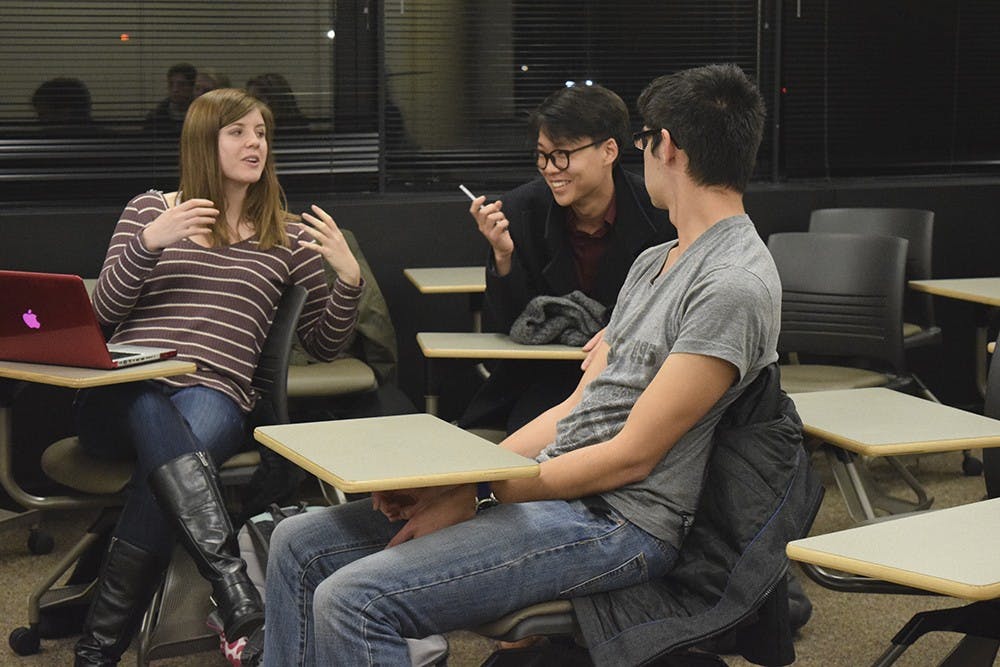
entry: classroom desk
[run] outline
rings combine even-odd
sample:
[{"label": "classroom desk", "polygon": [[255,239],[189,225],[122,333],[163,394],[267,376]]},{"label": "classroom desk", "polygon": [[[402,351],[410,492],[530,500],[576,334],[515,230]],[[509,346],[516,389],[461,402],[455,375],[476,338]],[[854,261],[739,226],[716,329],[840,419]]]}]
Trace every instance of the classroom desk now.
[{"label": "classroom desk", "polygon": [[422,294],[468,294],[473,321],[473,332],[482,331],[482,307],[483,295],[486,289],[485,268],[481,266],[466,266],[464,267],[447,267],[405,268],[403,273],[417,289]]},{"label": "classroom desk", "polygon": [[418,290],[422,294],[477,293],[485,292],[486,287],[485,278],[485,268],[481,266],[470,266],[466,267],[412,268],[404,269],[404,274]]},{"label": "classroom desk", "polygon": [[500,448],[492,443],[429,414],[413,414],[359,419],[265,426],[255,428],[254,437],[263,444],[324,481],[347,493],[368,492],[533,477],[539,474],[538,464],[533,460]]},{"label": "classroom desk", "polygon": [[927,508],[933,499],[927,498],[918,482],[893,458],[888,459],[897,469],[917,495],[916,504],[884,495],[865,480],[863,472],[855,466],[853,454],[875,457],[894,457],[906,454],[917,454],[1000,446],[1000,421],[884,388],[868,388],[791,394],[803,423],[804,433],[830,444],[845,453],[833,452],[832,464],[838,484],[844,494],[850,513],[858,520],[875,518],[874,507],[897,513]]},{"label": "classroom desk", "polygon": [[[78,389],[157,378],[194,372],[197,368],[193,363],[172,359],[111,370],[102,370],[7,361],[0,361],[0,378],[13,381],[40,383],[74,389]],[[107,499],[96,497],[91,502],[81,497],[54,496],[42,497],[29,494],[14,479],[12,461],[13,452],[11,416],[12,405],[16,389],[13,382],[6,384],[10,391],[0,403],[0,484],[12,499],[30,511],[18,513],[0,510],[0,524],[5,528],[27,525],[37,526],[39,517],[36,511],[72,508],[102,507]]]},{"label": "classroom desk", "polygon": [[433,367],[434,359],[468,359],[571,360],[581,361],[587,356],[582,348],[558,344],[528,345],[512,342],[508,335],[493,333],[470,333],[422,332],[417,334],[417,341],[425,360],[425,411],[431,414],[437,414],[439,390],[440,385]]},{"label": "classroom desk", "polygon": [[976,383],[981,395],[985,397],[987,366],[986,362],[987,328],[986,318],[983,312],[984,308],[1000,308],[1000,277],[982,278],[916,280],[908,282],[909,287],[913,290],[972,303],[978,305],[975,356],[976,360]]},{"label": "classroom desk", "polygon": [[[924,632],[939,630],[967,633],[938,667],[992,667],[998,647],[995,624],[1000,587],[1000,560],[996,556],[1000,543],[1000,533],[994,529],[1000,520],[1000,499],[990,499],[971,504],[878,522],[837,532],[791,541],[786,548],[787,557],[800,562],[810,577],[827,587],[843,591],[895,593],[933,593],[973,601],[965,607],[926,612],[916,615],[894,636],[888,649],[872,663],[874,667],[892,665]],[[893,590],[894,584],[906,588]]]},{"label": "classroom desk", "polygon": [[[1000,499],[992,499],[951,508],[920,513],[793,541],[787,545],[786,552],[790,559],[860,575],[971,601],[1000,598],[1000,532],[991,528],[1000,524]],[[970,548],[970,539],[973,535],[976,548]]]}]

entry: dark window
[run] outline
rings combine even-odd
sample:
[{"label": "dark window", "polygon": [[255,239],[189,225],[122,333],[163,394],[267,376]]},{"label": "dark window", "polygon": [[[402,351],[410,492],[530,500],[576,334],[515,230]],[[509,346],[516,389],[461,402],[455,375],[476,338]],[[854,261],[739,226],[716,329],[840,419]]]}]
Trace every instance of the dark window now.
[{"label": "dark window", "polygon": [[1000,151],[1000,74],[994,63],[1000,4],[986,0],[926,0],[920,3],[861,0],[784,2],[784,24],[782,141],[785,172],[790,176],[833,176],[967,172],[996,169]]}]

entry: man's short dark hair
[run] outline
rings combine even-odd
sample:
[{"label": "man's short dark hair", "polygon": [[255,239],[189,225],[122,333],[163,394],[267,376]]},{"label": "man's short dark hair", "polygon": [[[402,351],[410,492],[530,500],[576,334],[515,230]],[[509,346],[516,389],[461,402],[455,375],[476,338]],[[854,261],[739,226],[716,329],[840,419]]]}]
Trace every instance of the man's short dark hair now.
[{"label": "man's short dark hair", "polygon": [[[738,192],[744,192],[752,174],[758,148],[762,138],[765,115],[764,103],[756,86],[739,67],[733,64],[717,64],[685,70],[655,79],[640,95],[637,106],[644,123],[649,129],[668,129],[676,145],[686,151],[689,162],[688,173],[695,183],[705,186],[723,186]],[[655,137],[651,149],[655,151],[659,144],[659,137]]]},{"label": "man's short dark hair", "polygon": [[530,123],[531,129],[535,136],[542,130],[553,140],[570,140],[589,138],[595,141],[611,138],[616,139],[620,156],[629,142],[630,129],[628,109],[620,97],[612,91],[600,85],[579,85],[560,89],[549,95],[532,114]]},{"label": "man's short dark hair", "polygon": [[194,65],[187,63],[177,63],[169,68],[167,75],[167,81],[171,80],[176,75],[180,74],[193,85],[195,83],[197,76],[197,70]]}]

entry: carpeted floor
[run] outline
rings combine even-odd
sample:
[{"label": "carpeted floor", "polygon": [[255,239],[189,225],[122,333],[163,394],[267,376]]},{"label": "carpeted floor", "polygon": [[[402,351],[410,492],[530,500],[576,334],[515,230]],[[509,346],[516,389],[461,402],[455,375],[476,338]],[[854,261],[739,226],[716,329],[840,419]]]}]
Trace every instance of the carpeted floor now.
[{"label": "carpeted floor", "polygon": [[[920,596],[897,596],[837,593],[823,589],[802,577],[803,585],[814,606],[813,617],[803,629],[796,645],[798,659],[795,664],[804,667],[852,667],[869,664],[882,653],[892,635],[917,611],[957,605],[954,599]],[[26,621],[26,600],[29,591],[85,528],[89,515],[85,513],[66,513],[46,520],[46,527],[56,538],[56,551],[46,556],[30,556],[25,545],[25,531],[6,531],[0,544],[0,606],[6,634]],[[956,453],[908,459],[909,467],[935,498],[934,507],[942,508],[981,500],[984,495],[983,478],[967,478],[960,474],[961,455]],[[827,494],[812,531],[817,534],[850,527],[852,523],[824,459],[816,454],[814,461],[826,484]],[[0,649],[0,664],[21,667],[49,667],[71,664],[73,639],[43,640],[41,653],[18,658],[7,645]],[[896,664],[902,667],[921,667],[934,664],[946,655],[958,638],[954,635],[941,633],[924,637]],[[451,649],[450,667],[478,666],[492,650],[492,643],[469,633],[455,633],[449,637]],[[186,657],[161,661],[157,665],[223,667],[227,664],[219,653],[208,652]],[[890,490],[902,495],[902,489],[884,462],[874,461],[871,466],[873,474]],[[751,664],[739,658],[728,656],[726,662],[735,667]],[[134,651],[126,655],[123,664],[135,664]]]}]

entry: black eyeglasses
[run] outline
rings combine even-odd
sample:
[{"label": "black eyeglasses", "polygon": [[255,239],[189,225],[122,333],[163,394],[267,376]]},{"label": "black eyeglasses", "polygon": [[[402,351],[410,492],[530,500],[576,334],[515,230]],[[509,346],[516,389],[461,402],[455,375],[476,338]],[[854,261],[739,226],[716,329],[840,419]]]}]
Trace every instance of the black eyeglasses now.
[{"label": "black eyeglasses", "polygon": [[568,169],[570,162],[570,157],[572,154],[585,149],[597,146],[608,140],[608,137],[571,150],[557,149],[549,153],[535,149],[532,153],[535,160],[536,166],[539,170],[544,170],[550,161],[558,171],[562,171]]},{"label": "black eyeglasses", "polygon": [[[633,133],[632,137],[634,146],[638,151],[644,151],[654,137],[658,136],[662,130],[658,128],[659,129],[649,129]],[[671,141],[679,150],[681,147],[671,132]]]}]

